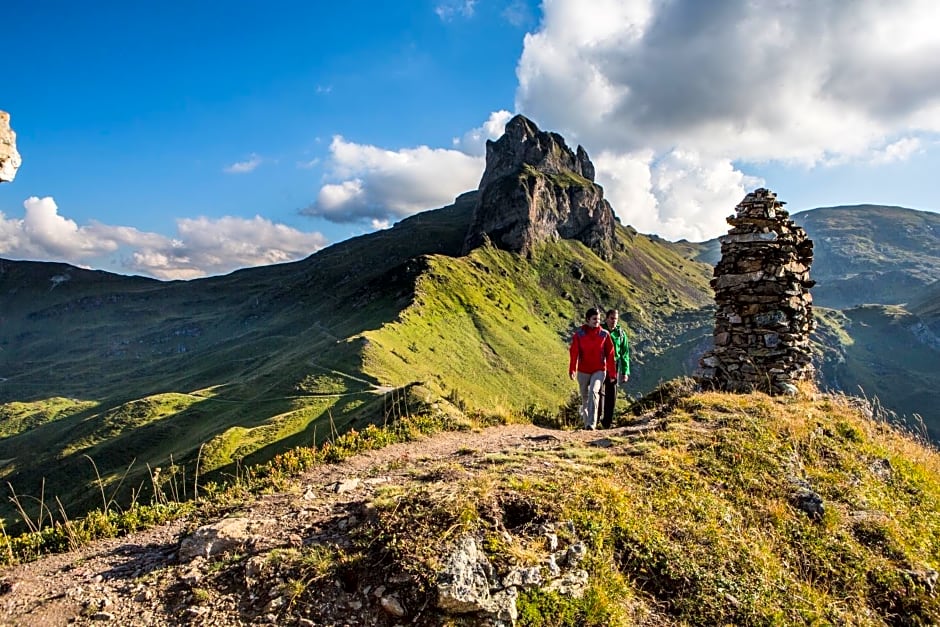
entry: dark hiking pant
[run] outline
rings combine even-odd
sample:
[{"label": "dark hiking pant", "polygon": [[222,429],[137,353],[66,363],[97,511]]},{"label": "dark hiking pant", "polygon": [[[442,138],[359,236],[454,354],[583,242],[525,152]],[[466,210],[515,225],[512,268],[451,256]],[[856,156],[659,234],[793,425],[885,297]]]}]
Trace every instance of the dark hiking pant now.
[{"label": "dark hiking pant", "polygon": [[602,399],[601,400],[603,410],[602,413],[601,424],[603,428],[612,428],[614,412],[618,388],[618,384],[616,378],[612,383],[609,379],[605,379],[603,387]]}]

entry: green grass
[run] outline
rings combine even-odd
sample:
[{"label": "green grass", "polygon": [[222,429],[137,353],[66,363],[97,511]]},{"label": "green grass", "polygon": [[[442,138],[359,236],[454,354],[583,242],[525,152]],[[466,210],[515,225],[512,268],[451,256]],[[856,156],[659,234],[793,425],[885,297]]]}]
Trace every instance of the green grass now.
[{"label": "green grass", "polygon": [[[661,316],[682,316],[697,304],[683,293],[670,291],[672,276],[658,275],[648,284],[643,298],[633,297],[638,287],[629,277],[610,271],[610,266],[578,242],[565,242],[537,249],[530,260],[490,247],[479,248],[464,258],[434,257],[426,259],[427,269],[416,281],[414,302],[393,322],[363,334],[366,346],[363,371],[379,380],[398,385],[417,380],[427,383],[443,395],[456,394],[477,408],[504,407],[518,412],[528,405],[556,407],[566,401],[572,388],[567,376],[567,345],[588,306],[618,307],[635,347],[633,357],[639,375],[633,385],[636,394],[655,384],[659,378],[679,375],[674,360],[658,360],[657,352],[665,348],[647,340],[650,328],[659,330],[671,323]],[[705,317],[689,317],[690,342],[701,338]],[[676,258],[661,252],[663,267],[676,264]],[[656,357],[653,370],[642,368],[644,358]],[[649,297],[662,299],[666,306],[657,308],[649,304]]]},{"label": "green grass", "polygon": [[919,340],[910,330],[918,319],[902,307],[871,305],[846,310],[842,312],[826,311],[819,317],[820,329],[816,335],[821,339],[823,372],[827,384],[845,386],[851,381],[852,388],[844,391],[877,399],[880,404],[896,413],[899,420],[914,428],[924,428],[929,436],[936,441],[940,438],[940,414],[937,409],[936,393],[940,386],[940,372],[936,369],[937,351]]},{"label": "green grass", "polygon": [[[571,597],[534,589],[522,590],[518,601],[519,625],[748,624],[935,624],[940,618],[940,605],[927,580],[940,563],[940,454],[916,436],[897,430],[876,411],[872,419],[859,409],[859,400],[819,394],[807,385],[796,398],[697,392],[676,380],[637,403],[638,421],[660,421],[655,429],[619,434],[604,448],[579,443],[533,451],[513,449],[486,455],[465,447],[459,460],[426,460],[414,468],[412,479],[380,490],[366,506],[369,512],[345,545],[275,551],[265,565],[295,609],[315,608],[322,588],[340,581],[386,581],[384,570],[406,577],[412,587],[398,590],[412,607],[426,607],[429,620],[449,620],[433,613],[434,579],[451,545],[465,533],[478,537],[498,576],[516,567],[544,567],[545,550],[540,525],[553,523],[563,544],[585,542],[589,585],[582,597]],[[415,387],[401,391],[419,411],[383,426],[352,430],[318,447],[299,447],[275,456],[269,463],[245,470],[234,485],[205,484],[199,504],[204,516],[237,503],[252,492],[289,488],[293,477],[318,464],[334,462],[363,451],[449,429],[471,430],[493,419],[450,414],[421,401],[428,391]],[[194,511],[167,499],[121,511],[115,509],[0,542],[0,555],[9,560],[27,559]],[[820,495],[826,511],[814,519],[798,508],[793,495],[805,485]],[[218,565],[219,573],[243,568],[237,559]]]},{"label": "green grass", "polygon": [[[453,206],[412,216],[389,229],[331,246],[304,261],[242,271],[198,281],[166,283],[85,271],[58,264],[10,263],[0,280],[0,304],[5,316],[0,338],[0,472],[19,494],[57,496],[75,517],[96,505],[89,486],[97,480],[86,457],[93,459],[107,485],[116,486],[130,465],[119,499],[146,481],[146,468],[178,464],[193,479],[197,469],[214,477],[238,472],[241,465],[261,463],[292,447],[318,443],[341,432],[383,422],[398,400],[376,392],[420,382],[436,401],[501,413],[558,407],[573,389],[566,375],[566,342],[588,305],[619,307],[635,341],[634,361],[638,366],[632,389],[635,394],[678,371],[659,358],[671,328],[700,328],[707,320],[678,319],[707,301],[707,268],[684,262],[682,250],[618,227],[614,270],[580,243],[565,241],[540,247],[530,259],[484,248],[459,258],[475,198],[467,194]],[[18,511],[0,498],[0,518],[16,527]],[[49,290],[50,276],[73,277]]]},{"label": "green grass", "polygon": [[26,402],[13,402],[0,405],[0,438],[6,438],[23,433],[44,424],[68,417],[75,414],[95,407],[95,402],[58,397],[52,397],[42,401]]},{"label": "green grass", "polygon": [[[665,418],[667,429],[655,431],[640,455],[625,446],[584,452],[566,449],[552,462],[514,463],[511,473],[498,469],[456,483],[422,482],[389,502],[376,503],[378,519],[374,531],[397,564],[427,583],[453,540],[463,534],[497,538],[504,528],[516,538],[512,543],[497,540],[486,544],[498,574],[515,565],[539,565],[538,553],[521,549],[519,543],[540,542],[536,529],[541,522],[573,521],[576,537],[587,543],[591,587],[581,599],[530,590],[519,597],[520,625],[741,624],[850,624],[854,625],[933,624],[940,618],[940,604],[920,578],[940,562],[940,459],[935,451],[883,424],[865,419],[838,398],[784,400],[755,395],[698,394],[682,398]],[[822,494],[827,512],[818,522],[794,507],[791,498],[798,479]],[[873,470],[876,462],[892,469],[888,477]]]},{"label": "green grass", "polygon": [[418,413],[406,415],[394,410],[394,416],[385,425],[366,424],[362,430],[351,429],[326,436],[319,445],[299,446],[274,454],[266,462],[243,468],[233,475],[203,477],[200,483],[186,486],[185,468],[174,464],[166,468],[149,467],[146,478],[152,490],[136,492],[128,505],[118,502],[106,478],[97,476],[89,487],[98,501],[98,507],[90,507],[84,515],[73,518],[54,497],[41,494],[38,512],[34,513],[27,502],[33,500],[16,493],[11,497],[27,530],[21,533],[10,533],[10,527],[0,522],[0,564],[11,564],[35,559],[44,555],[75,549],[101,538],[119,536],[181,517],[195,515],[202,520],[243,501],[248,495],[286,488],[297,475],[318,465],[339,462],[363,451],[381,448],[393,443],[413,441],[446,430],[465,430],[493,424],[504,418],[481,415],[453,417],[428,407],[420,398],[426,393],[419,388],[412,387],[396,392],[401,397],[412,397],[402,403],[417,408]]}]

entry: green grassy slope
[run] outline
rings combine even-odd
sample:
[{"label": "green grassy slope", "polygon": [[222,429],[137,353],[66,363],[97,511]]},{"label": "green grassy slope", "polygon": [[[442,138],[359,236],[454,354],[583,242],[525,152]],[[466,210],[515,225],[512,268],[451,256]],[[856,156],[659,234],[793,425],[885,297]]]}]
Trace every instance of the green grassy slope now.
[{"label": "green grassy slope", "polygon": [[940,334],[940,280],[938,280],[928,286],[918,294],[916,298],[910,303],[909,309],[918,316],[936,333]]},{"label": "green grassy slope", "polygon": [[[531,259],[485,249],[458,258],[474,201],[468,193],[453,206],[416,215],[387,230],[343,242],[300,262],[239,271],[223,277],[168,283],[42,264],[6,262],[0,278],[0,425],[0,476],[20,493],[56,495],[76,511],[98,504],[96,466],[110,490],[116,490],[123,472],[132,467],[120,490],[125,494],[148,485],[147,469],[177,463],[193,482],[197,457],[203,480],[238,471],[237,464],[261,462],[290,446],[321,441],[345,430],[384,420],[403,386],[419,380],[428,392],[483,410],[521,411],[526,406],[558,407],[573,390],[566,378],[566,341],[588,306],[619,307],[634,339],[635,376],[629,389],[635,394],[683,371],[656,358],[676,328],[701,337],[711,322],[694,314],[706,301],[708,268],[682,258],[684,250],[620,227],[613,268],[582,245],[565,241],[546,246]],[[12,505],[0,505],[0,516],[13,521]],[[50,290],[51,277],[70,275]]]},{"label": "green grassy slope", "polygon": [[822,310],[816,315],[821,327],[816,336],[826,348],[821,376],[824,385],[850,393],[876,398],[881,405],[899,415],[913,428],[924,428],[933,441],[940,440],[940,370],[940,344],[935,337],[925,336],[921,319],[900,306],[868,305],[842,311]]},{"label": "green grassy slope", "polygon": [[[473,200],[464,198],[453,206],[412,217],[390,229],[335,245],[301,262],[240,271],[226,276],[187,282],[163,282],[82,270],[61,265],[3,261],[0,276],[0,401],[0,476],[20,493],[59,495],[73,513],[98,503],[95,471],[88,455],[112,488],[129,465],[134,464],[122,487],[125,494],[149,482],[146,467],[168,466],[170,459],[187,465],[191,481],[198,454],[202,472],[225,472],[234,462],[269,457],[289,444],[320,442],[333,432],[382,415],[383,398],[374,381],[360,373],[360,346],[347,338],[382,325],[410,302],[414,282],[400,266],[415,255],[434,253],[455,254],[460,251]],[[12,505],[3,499],[0,516],[15,522]]]},{"label": "green grassy slope", "polygon": [[706,301],[708,268],[680,257],[677,251],[625,229],[618,229],[619,249],[610,265],[577,241],[564,241],[539,247],[528,259],[489,247],[479,248],[464,258],[434,257],[424,260],[428,268],[418,278],[415,302],[395,321],[376,331],[363,334],[367,344],[365,371],[380,380],[398,385],[417,380],[430,385],[443,394],[458,397],[478,409],[504,408],[517,410],[530,404],[554,409],[567,398],[574,386],[567,378],[567,343],[588,307],[618,308],[633,343],[633,373],[629,389],[634,394],[646,392],[663,379],[683,374],[684,363],[662,358],[660,352],[674,346],[677,337],[687,334],[696,341],[711,332],[711,318],[701,310]]}]

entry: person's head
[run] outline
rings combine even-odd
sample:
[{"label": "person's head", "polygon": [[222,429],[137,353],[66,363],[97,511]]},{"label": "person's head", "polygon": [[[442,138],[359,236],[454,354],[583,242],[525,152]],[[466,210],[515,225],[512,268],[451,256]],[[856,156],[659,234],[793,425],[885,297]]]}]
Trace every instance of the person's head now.
[{"label": "person's head", "polygon": [[616,309],[609,309],[606,313],[606,324],[608,328],[612,328],[617,325],[619,318],[619,311]]},{"label": "person's head", "polygon": [[593,308],[589,308],[585,314],[585,320],[588,325],[592,327],[596,327],[600,325],[600,313],[597,308],[591,307]]}]

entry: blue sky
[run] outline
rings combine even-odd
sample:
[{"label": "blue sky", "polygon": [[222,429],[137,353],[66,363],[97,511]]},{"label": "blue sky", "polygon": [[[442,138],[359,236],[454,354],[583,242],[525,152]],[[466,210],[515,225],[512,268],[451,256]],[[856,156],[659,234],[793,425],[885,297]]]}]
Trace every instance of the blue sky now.
[{"label": "blue sky", "polygon": [[171,279],[221,274],[242,267],[298,259],[334,242],[391,224],[417,211],[447,205],[458,193],[475,188],[483,171],[485,140],[497,138],[512,113],[524,113],[544,129],[562,133],[572,147],[582,144],[597,165],[597,177],[622,222],[671,239],[706,240],[727,230],[724,219],[748,190],[765,184],[794,210],[837,204],[877,203],[940,211],[940,193],[932,180],[940,164],[940,38],[932,27],[940,13],[932,0],[829,2],[650,0],[446,0],[314,2],[76,2],[12,0],[4,5],[6,64],[0,88],[0,110],[9,111],[23,163],[14,181],[0,185],[0,258],[61,261],[115,272]]}]

